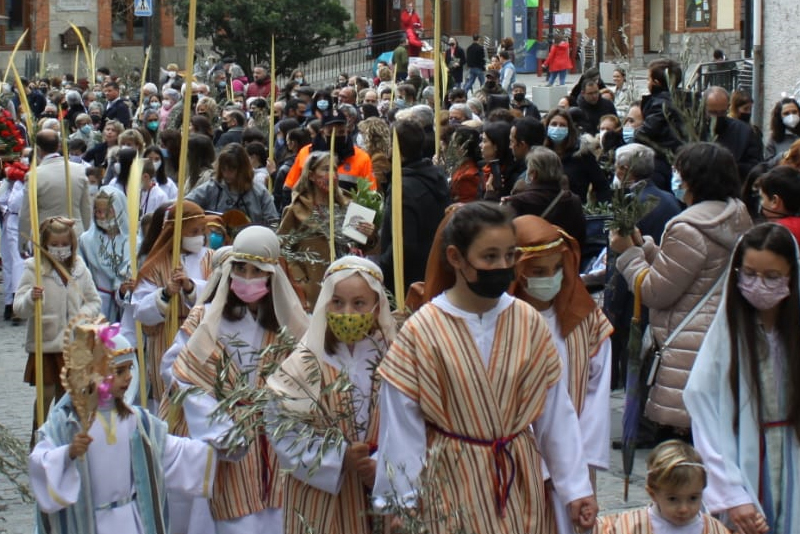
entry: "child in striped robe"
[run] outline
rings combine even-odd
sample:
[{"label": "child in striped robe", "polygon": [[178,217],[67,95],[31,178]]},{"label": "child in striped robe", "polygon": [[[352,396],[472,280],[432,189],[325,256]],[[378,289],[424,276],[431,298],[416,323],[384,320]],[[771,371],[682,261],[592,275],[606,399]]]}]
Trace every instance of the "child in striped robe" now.
[{"label": "child in striped robe", "polygon": [[701,512],[702,496],[707,480],[706,469],[699,454],[690,444],[677,440],[669,440],[658,445],[648,456],[646,489],[654,502],[648,507],[598,518],[593,534],[728,534],[729,530],[721,523],[709,515]]}]

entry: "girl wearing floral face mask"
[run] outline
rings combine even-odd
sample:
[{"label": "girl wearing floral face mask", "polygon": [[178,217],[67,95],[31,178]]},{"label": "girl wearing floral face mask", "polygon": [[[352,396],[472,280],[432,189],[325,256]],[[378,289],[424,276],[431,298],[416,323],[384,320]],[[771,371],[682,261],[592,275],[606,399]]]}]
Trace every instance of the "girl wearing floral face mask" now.
[{"label": "girl wearing floral face mask", "polygon": [[[152,409],[160,400],[165,389],[158,372],[162,356],[169,344],[164,324],[170,311],[170,300],[177,294],[179,301],[179,325],[183,322],[202,291],[211,272],[211,251],[204,246],[206,218],[204,211],[193,202],[183,201],[182,233],[179,237],[174,235],[175,206],[170,206],[166,213],[163,227],[140,271],[132,296],[133,318],[141,322],[146,336],[146,350],[151,391]],[[181,238],[180,264],[172,265],[173,239]]]},{"label": "girl wearing floral face mask", "polygon": [[800,456],[800,392],[800,363],[797,358],[800,336],[797,326],[800,319],[800,292],[798,288],[798,251],[796,242],[787,228],[768,222],[745,232],[734,249],[725,281],[721,303],[701,346],[684,393],[684,400],[691,416],[694,442],[706,464],[708,482],[703,499],[710,513],[724,513],[729,528],[747,534],[800,532],[800,521],[795,506],[800,498],[800,472],[797,467]]},{"label": "girl wearing floral face mask", "polygon": [[[304,334],[308,325],[308,318],[280,263],[280,243],[275,233],[265,227],[251,226],[238,233],[227,257],[209,282],[209,286],[182,326],[172,346],[164,356],[160,371],[167,390],[195,387],[202,392],[186,397],[174,431],[213,444],[224,460],[219,465],[211,499],[192,503],[192,515],[197,515],[198,506],[210,507],[216,532],[263,532],[267,534],[281,534],[281,478],[277,456],[262,435],[246,446],[226,448],[221,443],[241,412],[233,409],[221,417],[211,417],[218,401],[219,383],[227,391],[243,381],[253,389],[264,389],[268,374],[266,370],[280,362],[262,354],[262,349],[276,341],[279,331],[283,328],[296,339]],[[165,395],[161,413],[165,415],[169,403]]]},{"label": "girl wearing floral face mask", "polygon": [[[29,354],[23,379],[32,386],[36,385],[34,322],[35,300],[42,300],[42,329],[43,373],[45,418],[52,400],[57,401],[64,393],[59,376],[63,365],[63,333],[70,320],[80,314],[92,317],[100,312],[101,302],[90,273],[82,259],[77,255],[78,243],[73,229],[74,221],[63,217],[53,217],[45,220],[40,227],[40,242],[42,249],[41,274],[42,286],[35,285],[35,265],[33,257],[26,260],[24,270],[14,297],[13,310],[16,316],[28,320],[26,350]],[[41,423],[34,420],[30,445],[34,444],[34,433]]]},{"label": "girl wearing floral face mask", "polygon": [[[527,215],[515,219],[518,257],[516,265],[516,278],[511,291],[516,297],[530,304],[540,312],[546,321],[562,363],[561,380],[569,393],[579,419],[581,429],[583,461],[592,469],[607,469],[609,465],[611,349],[610,337],[613,328],[584,286],[579,275],[580,248],[576,240],[561,229],[539,217]],[[573,527],[562,499],[554,489],[549,494],[556,504],[548,509],[554,511],[559,533],[572,533]]]},{"label": "girl wearing floral face mask", "polygon": [[[268,434],[284,469],[290,471],[284,486],[284,532],[298,533],[305,531],[307,524],[315,531],[335,534],[366,534],[371,532],[368,512],[371,508],[369,497],[375,475],[378,422],[378,376],[375,370],[395,336],[395,325],[384,289],[382,271],[373,262],[356,256],[345,256],[330,265],[326,272],[308,331],[295,351],[266,382],[276,397],[275,409],[268,416]],[[336,421],[337,429],[333,432],[326,430],[323,412]],[[315,457],[321,459],[323,467],[317,470],[307,468]],[[330,387],[336,383],[349,384],[348,388]],[[345,444],[338,448],[334,443],[340,437]],[[288,425],[291,430],[283,432],[276,429]],[[320,428],[320,432],[306,432],[311,428]]]}]

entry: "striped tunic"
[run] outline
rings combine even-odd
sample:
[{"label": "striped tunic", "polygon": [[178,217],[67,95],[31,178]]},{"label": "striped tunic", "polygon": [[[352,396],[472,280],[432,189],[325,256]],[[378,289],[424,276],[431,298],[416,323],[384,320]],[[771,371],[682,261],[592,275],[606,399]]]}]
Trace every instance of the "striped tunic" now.
[{"label": "striped tunic", "polygon": [[450,314],[433,304],[426,304],[407,321],[379,368],[382,377],[419,405],[426,423],[428,459],[418,487],[421,491],[418,505],[431,532],[445,534],[462,528],[467,532],[502,534],[543,533],[546,500],[541,471],[541,458],[529,426],[543,414],[548,390],[558,383],[561,366],[546,323],[532,307],[516,299],[498,315],[488,368],[484,365],[480,352],[465,320]]},{"label": "striped tunic", "polygon": [[[281,508],[282,496],[278,461],[261,432],[253,440],[244,456],[238,461],[219,461],[210,506],[214,520],[229,520],[252,514],[268,508]],[[217,340],[217,348],[205,362],[200,362],[185,345],[173,365],[174,376],[182,382],[200,387],[210,396],[216,397],[217,370],[225,357],[225,346],[221,340]],[[189,336],[197,327],[204,316],[204,306],[198,304],[181,327]],[[239,368],[231,365],[222,384],[223,395],[232,389],[241,375]],[[269,345],[275,338],[275,332],[265,331],[262,347]],[[252,371],[257,376],[255,387],[260,388],[265,386],[265,377],[260,376],[260,368]],[[229,415],[236,423],[238,414],[233,410]],[[179,421],[175,429],[186,428],[184,421]],[[262,359],[260,366],[268,363]],[[265,454],[268,460],[264,461]]]},{"label": "striped tunic", "polygon": [[[312,353],[301,350],[290,356],[268,383],[279,387],[282,393],[292,399],[293,408],[305,405],[313,419],[312,425],[318,425],[323,429],[325,424],[319,413],[332,414],[349,442],[363,441],[374,446],[377,442],[379,419],[377,397],[380,381],[378,374],[373,372],[369,416],[365,429],[360,428],[355,419],[356,410],[351,387],[344,391],[333,385],[342,378],[339,370],[315,357]],[[371,534],[369,490],[361,481],[355,472],[343,473],[338,494],[326,492],[294,476],[286,476],[284,484],[284,532],[288,534],[304,534],[310,527],[315,532],[330,534]],[[294,377],[290,380],[282,379],[281,375]]]},{"label": "striped tunic", "polygon": [[[167,322],[166,317],[163,322],[153,325],[142,325],[142,332],[146,336],[145,343],[146,366],[148,373],[148,378],[151,390],[150,396],[158,402],[164,394],[164,385],[159,372],[162,357],[172,342],[166,331]],[[169,264],[165,264],[163,271],[154,271],[152,279],[144,281],[158,288],[164,288],[170,279],[171,271]],[[209,248],[202,258],[199,266],[203,280],[207,280],[212,271],[211,262],[212,252]],[[178,325],[182,324],[190,311],[191,305],[181,291],[179,295],[179,316]],[[194,296],[198,297],[202,289],[196,285]]]},{"label": "striped tunic", "polygon": [[[592,534],[674,534],[671,532],[665,532],[655,528],[648,512],[650,508],[642,508],[617,514],[613,514],[598,518]],[[705,534],[730,534],[729,530],[721,523],[707,514],[701,514],[703,524],[700,533]],[[677,526],[672,529],[675,533],[686,531]]]},{"label": "striped tunic", "polygon": [[587,390],[590,367],[590,359],[596,355],[602,344],[613,332],[613,327],[601,310],[597,308],[587,317],[571,332],[567,336],[565,340],[568,352],[568,391],[578,416],[582,413]]}]

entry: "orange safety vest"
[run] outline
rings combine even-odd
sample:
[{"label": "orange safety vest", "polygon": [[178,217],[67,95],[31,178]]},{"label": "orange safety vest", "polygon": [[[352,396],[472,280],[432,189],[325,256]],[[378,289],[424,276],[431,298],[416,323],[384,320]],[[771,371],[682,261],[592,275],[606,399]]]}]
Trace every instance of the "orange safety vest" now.
[{"label": "orange safety vest", "polygon": [[[355,186],[358,178],[364,178],[370,180],[371,184],[370,189],[377,190],[377,182],[374,176],[372,168],[372,162],[370,156],[361,148],[354,146],[354,154],[339,164],[337,171],[339,183],[344,182]],[[309,144],[300,149],[294,163],[286,177],[284,183],[284,187],[292,189],[299,180],[303,167],[311,151],[312,144]]]}]

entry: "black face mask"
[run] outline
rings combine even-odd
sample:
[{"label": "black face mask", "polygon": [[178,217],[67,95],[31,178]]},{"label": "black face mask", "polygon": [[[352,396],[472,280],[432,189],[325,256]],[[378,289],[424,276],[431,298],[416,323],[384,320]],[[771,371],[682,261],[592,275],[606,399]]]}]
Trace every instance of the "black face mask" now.
[{"label": "black face mask", "polygon": [[229,125],[226,123],[222,123],[221,126],[221,128],[223,132],[227,132],[229,129]]},{"label": "black face mask", "polygon": [[738,119],[746,123],[749,123],[751,119],[751,114],[749,113],[741,113]]},{"label": "black face mask", "polygon": [[515,277],[515,270],[513,266],[508,268],[490,269],[478,269],[473,267],[477,274],[477,280],[473,282],[466,281],[468,287],[472,292],[481,297],[495,299],[500,297],[509,287]]},{"label": "black face mask", "polygon": [[517,93],[513,95],[513,99],[517,102],[523,102],[525,99],[525,94],[523,93]]},{"label": "black face mask", "polygon": [[486,88],[490,89],[494,89],[496,86],[496,82],[492,80],[487,80],[485,83]]}]

